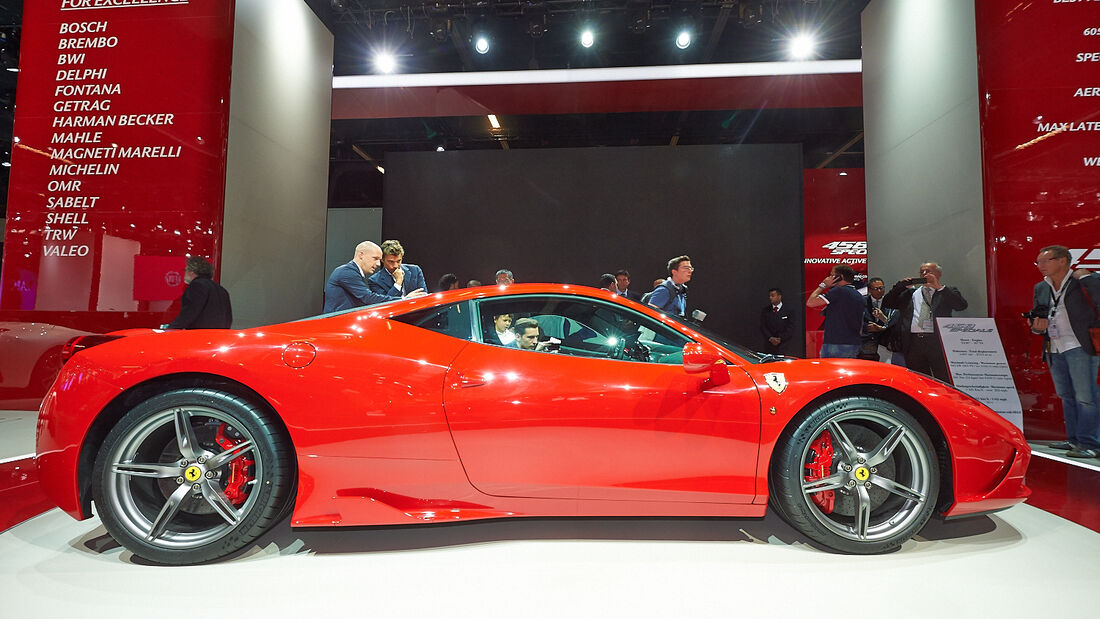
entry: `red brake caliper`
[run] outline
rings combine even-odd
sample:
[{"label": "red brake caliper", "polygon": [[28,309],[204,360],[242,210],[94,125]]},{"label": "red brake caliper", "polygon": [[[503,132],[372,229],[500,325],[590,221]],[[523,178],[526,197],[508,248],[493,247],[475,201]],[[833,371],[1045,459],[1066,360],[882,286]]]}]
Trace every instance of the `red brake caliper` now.
[{"label": "red brake caliper", "polygon": [[[228,475],[224,491],[230,502],[236,506],[243,504],[247,497],[246,484],[254,478],[247,470],[254,465],[254,461],[245,454],[229,462]],[[229,450],[241,443],[244,439],[233,439],[224,435],[227,424],[221,423],[216,431],[215,442],[224,450]]]},{"label": "red brake caliper", "polygon": [[[812,443],[811,448],[816,455],[814,459],[805,465],[808,473],[805,477],[806,482],[825,478],[829,475],[834,453],[830,433],[826,430]],[[828,514],[833,513],[835,496],[833,489],[812,494],[811,498],[816,503],[823,513]]]}]

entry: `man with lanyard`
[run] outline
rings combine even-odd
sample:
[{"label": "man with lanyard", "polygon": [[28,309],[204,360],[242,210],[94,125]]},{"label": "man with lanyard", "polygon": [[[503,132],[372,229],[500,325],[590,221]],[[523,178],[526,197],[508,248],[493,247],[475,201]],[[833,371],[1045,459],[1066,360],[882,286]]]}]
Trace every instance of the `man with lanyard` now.
[{"label": "man with lanyard", "polygon": [[1048,347],[1046,356],[1057,395],[1062,400],[1067,440],[1051,446],[1060,449],[1068,449],[1067,456],[1075,458],[1091,458],[1100,456],[1100,388],[1097,383],[1100,361],[1089,335],[1089,326],[1098,319],[1097,301],[1100,297],[1100,279],[1085,268],[1070,272],[1071,255],[1065,246],[1054,245],[1042,248],[1035,263],[1044,279],[1034,287],[1031,327],[1033,332],[1043,334]]},{"label": "man with lanyard", "polygon": [[654,289],[645,301],[650,305],[667,313],[674,313],[683,317],[686,313],[687,282],[691,279],[694,269],[689,256],[683,255],[671,259],[667,265],[670,276]]},{"label": "man with lanyard", "polygon": [[957,288],[942,284],[943,270],[937,262],[925,262],[919,266],[920,277],[899,280],[882,300],[882,307],[899,310],[898,328],[906,367],[911,370],[925,374],[945,382],[950,382],[950,376],[940,341],[935,319],[939,317],[951,317],[953,312],[967,309],[968,303]]}]

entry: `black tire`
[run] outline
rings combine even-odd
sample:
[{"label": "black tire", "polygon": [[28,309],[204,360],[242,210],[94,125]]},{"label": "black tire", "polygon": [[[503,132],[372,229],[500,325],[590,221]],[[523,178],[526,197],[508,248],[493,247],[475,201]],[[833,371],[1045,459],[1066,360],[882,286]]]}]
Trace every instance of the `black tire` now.
[{"label": "black tire", "polygon": [[108,434],[98,453],[93,471],[92,490],[99,517],[112,537],[136,555],[157,563],[179,565],[202,563],[229,555],[256,540],[285,514],[293,496],[296,474],[290,442],[266,411],[238,396],[210,389],[197,388],[171,391],[152,397],[130,410]]},{"label": "black tire", "polygon": [[[773,454],[770,471],[771,503],[781,517],[807,537],[830,549],[853,554],[874,554],[888,552],[899,547],[923,528],[935,509],[939,488],[939,468],[937,455],[927,434],[912,415],[889,402],[869,397],[849,397],[828,402],[796,420],[781,437]],[[815,463],[820,467],[817,475],[812,470]],[[827,493],[834,492],[830,503]]]}]

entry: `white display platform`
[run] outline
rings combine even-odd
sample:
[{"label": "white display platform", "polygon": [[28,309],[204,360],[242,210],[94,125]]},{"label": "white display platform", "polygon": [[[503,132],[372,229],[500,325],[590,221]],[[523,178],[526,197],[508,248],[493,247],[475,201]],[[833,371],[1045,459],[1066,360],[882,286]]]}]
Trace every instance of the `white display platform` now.
[{"label": "white display platform", "polygon": [[965,616],[1017,616],[1049,614],[1053,601],[1086,598],[1095,590],[1095,561],[1100,555],[1100,534],[1023,504],[993,516],[929,525],[922,540],[908,542],[898,553],[867,557],[837,555],[817,550],[775,516],[758,519],[554,519],[491,521],[441,526],[336,530],[291,530],[284,521],[247,554],[227,562],[178,569],[138,564],[107,535],[97,519],[77,523],[55,509],[0,534],[0,595],[6,618],[57,616],[93,617],[222,615],[272,616],[483,617],[623,617],[800,616],[850,618],[854,609],[873,609],[873,614],[892,617]]}]

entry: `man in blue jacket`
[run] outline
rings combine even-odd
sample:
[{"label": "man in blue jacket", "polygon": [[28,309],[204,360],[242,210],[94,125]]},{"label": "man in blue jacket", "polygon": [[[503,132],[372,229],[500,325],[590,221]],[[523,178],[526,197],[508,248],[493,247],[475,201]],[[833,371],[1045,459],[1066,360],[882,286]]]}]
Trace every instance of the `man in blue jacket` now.
[{"label": "man in blue jacket", "polygon": [[670,259],[666,266],[670,276],[659,284],[654,290],[643,297],[641,302],[646,303],[666,313],[672,313],[682,316],[686,314],[687,283],[691,280],[694,270],[689,256],[683,255]]},{"label": "man in blue jacket", "polygon": [[[357,245],[352,261],[336,268],[330,276],[324,291],[324,313],[385,302],[401,298],[401,295],[381,294],[371,291],[367,284],[367,278],[378,270],[382,260],[382,251],[378,245],[368,240]],[[406,296],[420,296],[425,293],[421,290]]]},{"label": "man in blue jacket", "polygon": [[387,240],[382,243],[380,250],[382,254],[382,268],[369,277],[368,286],[372,292],[383,295],[412,296],[420,296],[426,289],[424,274],[419,266],[411,264],[403,264],[404,249],[398,240]]}]

